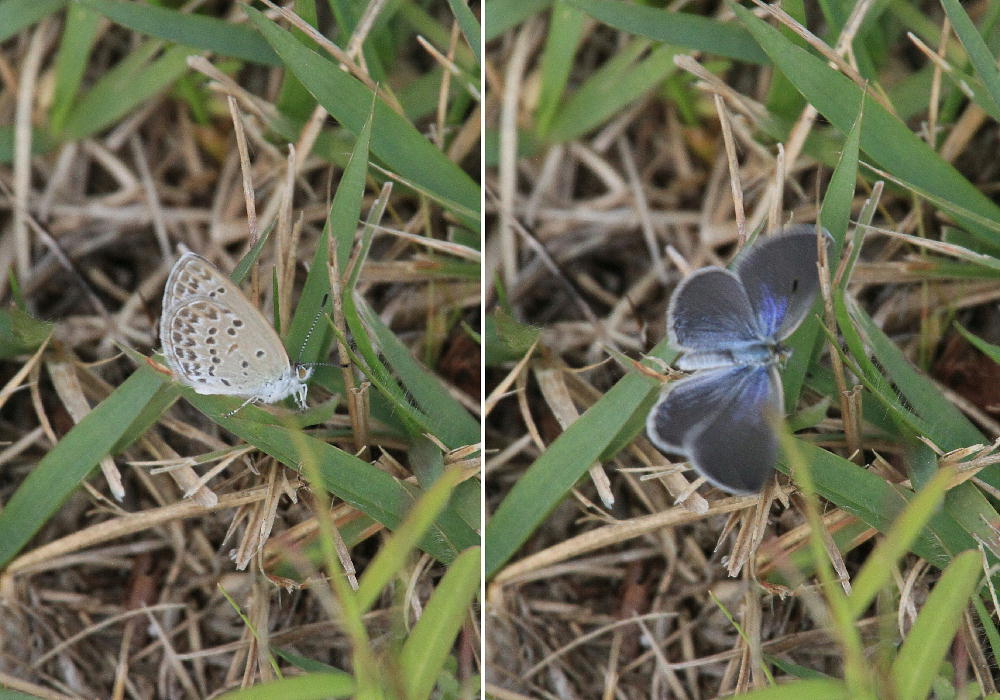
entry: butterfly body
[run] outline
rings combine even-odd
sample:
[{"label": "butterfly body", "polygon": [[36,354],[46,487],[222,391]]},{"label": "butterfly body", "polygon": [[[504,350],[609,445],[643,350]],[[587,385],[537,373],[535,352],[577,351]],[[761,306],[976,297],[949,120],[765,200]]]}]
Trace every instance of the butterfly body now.
[{"label": "butterfly body", "polygon": [[771,474],[778,455],[778,442],[771,423],[784,415],[783,390],[778,370],[791,354],[781,343],[805,320],[820,287],[816,266],[817,238],[812,226],[796,226],[753,247],[736,263],[734,271],[712,266],[695,271],[678,286],[668,306],[668,339],[682,353],[675,365],[694,374],[669,384],[647,418],[647,435],[660,450],[684,455],[699,473],[714,485],[733,493],[757,492]]},{"label": "butterfly body", "polygon": [[236,285],[205,259],[189,251],[174,264],[164,290],[160,335],[167,364],[181,382],[201,394],[233,395],[255,402],[272,403],[293,395],[299,406],[304,409],[308,382],[313,369],[291,364],[278,335]]},{"label": "butterfly body", "polygon": [[743,344],[726,350],[689,352],[682,355],[674,363],[677,368],[686,371],[731,367],[737,365],[767,366],[773,364],[781,364],[789,355],[789,350],[779,343],[765,342]]}]

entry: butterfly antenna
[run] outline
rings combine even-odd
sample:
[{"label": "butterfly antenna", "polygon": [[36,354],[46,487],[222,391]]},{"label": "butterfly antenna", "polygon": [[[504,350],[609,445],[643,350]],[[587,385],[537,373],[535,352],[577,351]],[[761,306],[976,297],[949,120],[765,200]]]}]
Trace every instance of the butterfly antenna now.
[{"label": "butterfly antenna", "polygon": [[[319,307],[305,336],[301,345],[296,364],[303,365],[300,361],[303,354],[316,328],[325,306],[329,298],[329,293],[325,293]],[[310,365],[319,364],[317,363],[305,363]]]}]

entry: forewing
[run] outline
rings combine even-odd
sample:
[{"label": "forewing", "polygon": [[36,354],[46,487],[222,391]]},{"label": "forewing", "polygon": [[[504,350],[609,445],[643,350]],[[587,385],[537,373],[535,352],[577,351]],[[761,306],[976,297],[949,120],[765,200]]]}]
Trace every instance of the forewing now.
[{"label": "forewing", "polygon": [[714,485],[730,493],[745,494],[758,492],[772,473],[778,455],[778,439],[770,423],[783,415],[782,389],[780,379],[774,367],[748,366],[738,370],[739,376],[729,378],[729,392],[722,398],[720,406],[710,419],[699,424],[686,435],[683,451],[696,471]]},{"label": "forewing", "polygon": [[758,342],[761,338],[750,301],[739,278],[729,271],[716,267],[708,267],[696,271],[682,281],[673,294],[668,310],[668,333],[671,344],[678,348],[694,352],[724,350]]},{"label": "forewing", "polygon": [[205,297],[222,302],[230,302],[234,298],[245,301],[245,297],[239,288],[206,259],[188,250],[173,266],[164,289],[163,302],[163,316],[167,316],[172,308],[193,297]]},{"label": "forewing", "polygon": [[[757,319],[759,327],[768,339],[784,340],[801,324],[812,306],[819,289],[819,280],[817,268],[817,240],[814,226],[798,225],[789,228],[783,233],[760,242],[753,246],[737,264],[736,272],[742,282]],[[829,233],[825,235],[826,244],[830,243]]]},{"label": "forewing", "polygon": [[224,303],[213,298],[198,296],[188,299],[173,307],[162,323],[161,340],[168,363],[180,380],[202,394],[222,394],[249,397],[258,394],[262,385],[281,377],[289,368],[288,357],[276,333],[241,294],[235,309],[230,303],[235,297],[229,297]]},{"label": "forewing", "polygon": [[647,433],[651,441],[661,450],[667,452],[686,453],[685,444],[688,436],[698,432],[701,426],[715,418],[725,403],[731,400],[737,382],[747,371],[742,366],[701,371],[680,380],[672,382],[665,387],[663,395],[647,416]]}]

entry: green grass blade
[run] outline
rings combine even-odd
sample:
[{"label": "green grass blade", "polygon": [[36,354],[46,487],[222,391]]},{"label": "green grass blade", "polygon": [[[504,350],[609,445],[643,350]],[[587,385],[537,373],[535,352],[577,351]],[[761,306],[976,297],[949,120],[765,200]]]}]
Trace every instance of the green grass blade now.
[{"label": "green grass blade", "polygon": [[170,86],[188,70],[187,57],[195,52],[186,46],[175,46],[168,49],[157,59],[147,62],[149,58],[159,50],[161,43],[155,39],[134,50],[113,69],[104,74],[100,79],[69,111],[61,137],[71,140],[79,140],[92,135],[111,125]]},{"label": "green grass blade", "polygon": [[551,4],[552,0],[491,0],[485,16],[485,41],[489,41],[497,37],[509,29],[524,21],[533,15],[543,11]]},{"label": "green grass blade", "polygon": [[928,435],[930,429],[921,418],[903,405],[899,397],[871,360],[861,334],[857,331],[849,309],[846,295],[841,291],[834,298],[834,310],[838,325],[853,362],[856,374],[871,396],[884,406],[887,411],[886,417],[894,426],[893,432],[897,433],[901,441],[911,440],[914,434]]},{"label": "green grass blade", "polygon": [[892,676],[895,683],[897,696],[904,698],[921,698],[930,696],[934,679],[938,676],[954,637],[962,623],[963,613],[968,606],[982,572],[982,555],[976,549],[958,554],[952,563],[946,568],[928,596],[899,651],[892,665]]},{"label": "green grass blade", "polygon": [[954,470],[940,470],[915,496],[905,508],[886,535],[879,543],[852,580],[852,589],[848,597],[848,603],[852,617],[858,620],[879,592],[891,582],[898,562],[909,549],[939,507],[954,476]]},{"label": "green grass blade", "polygon": [[599,70],[593,73],[579,89],[566,101],[552,121],[545,138],[553,143],[572,140],[598,127],[667,77],[676,71],[673,59],[679,50],[671,46],[661,46],[654,48],[646,58],[636,61],[648,49],[649,41],[644,39],[636,39],[619,52]]},{"label": "green grass blade", "polygon": [[[907,466],[914,484],[919,486],[928,480],[938,465],[926,445],[916,439],[924,435],[945,451],[987,442],[978,431],[937,389],[932,383],[913,368],[899,350],[855,303],[838,296],[837,302],[840,327],[848,346],[863,369],[865,386],[882,400],[891,413],[890,417],[897,422],[900,438],[907,450]],[[947,551],[956,552],[969,547],[972,536],[989,539],[990,535],[984,524],[996,521],[997,512],[979,490],[969,482],[949,490],[943,514],[964,530],[964,534],[954,531],[950,535],[940,534]],[[993,466],[979,473],[979,478],[995,488],[1000,484],[997,467]],[[893,383],[891,387],[881,376],[868,359],[866,344]],[[906,400],[908,406],[903,406],[898,394]],[[849,313],[850,317],[846,322],[843,317]]]},{"label": "green grass blade", "polygon": [[242,283],[246,280],[250,273],[251,268],[256,264],[276,224],[272,222],[265,230],[259,233],[257,239],[254,244],[238,262],[229,276],[232,281],[238,285]]},{"label": "green grass blade", "polygon": [[46,16],[58,10],[66,4],[65,0],[6,0],[0,3],[0,41],[5,41],[27,27],[37,22]]},{"label": "green grass blade", "polygon": [[[199,395],[186,388],[182,391],[186,399],[222,427],[296,471],[309,458],[320,467],[324,488],[393,531],[399,527],[415,500],[410,491],[394,478],[374,466],[325,442],[304,434],[300,430],[279,424],[276,417],[252,405],[248,405],[232,416],[223,415],[242,403],[237,399],[226,397]],[[462,550],[477,543],[480,539],[457,515],[446,509],[427,535],[421,539],[420,545],[423,550],[442,561],[449,562]]]},{"label": "green grass blade", "polygon": [[1000,364],[1000,346],[986,342],[973,334],[956,322],[954,326],[969,342],[995,362]]},{"label": "green grass blade", "polygon": [[811,679],[772,686],[740,695],[747,700],[800,700],[805,697],[811,700],[850,700],[851,692],[847,685],[841,681],[833,679]]},{"label": "green grass blade", "polygon": [[708,17],[610,0],[565,0],[569,3],[604,23],[630,33],[646,37],[663,43],[756,64],[768,63],[768,58],[748,32],[737,24],[721,22]]},{"label": "green grass blade", "polygon": [[[855,190],[857,174],[862,115],[858,114],[843,147],[841,155],[826,191],[820,213],[820,223],[833,237],[833,244],[829,250],[828,258],[831,276],[836,269],[840,253],[843,248]],[[823,312],[823,300],[817,297],[810,315],[790,340],[788,346],[792,351],[792,355],[782,375],[786,406],[793,407],[797,405],[807,370],[815,361],[821,350],[824,336],[821,332],[821,323],[819,319]]]},{"label": "green grass blade", "polygon": [[[398,175],[422,188],[446,207],[458,206],[469,211],[479,211],[479,188],[472,178],[431,143],[409,122],[376,98],[370,150]],[[335,64],[309,49],[253,8],[243,7],[250,19],[287,66],[330,114],[353,133],[360,134],[369,116],[373,97],[369,89],[341,70]]]},{"label": "green grass blade", "polygon": [[475,16],[472,11],[464,0],[447,0],[462,33],[473,52],[477,65],[481,65],[482,61],[482,48],[480,44],[480,26]]},{"label": "green grass blade", "polygon": [[988,111],[993,115],[1000,114],[1000,72],[997,68],[996,62],[985,42],[968,15],[957,0],[940,0],[955,32],[969,56],[969,60],[986,89],[985,94],[993,106]]},{"label": "green grass blade", "polygon": [[917,371],[861,307],[848,298],[848,308],[855,326],[860,333],[866,345],[871,349],[888,376],[920,417],[925,420],[928,430],[928,437],[944,451],[986,442],[982,434],[952,403],[947,400],[928,378]]},{"label": "green grass blade", "polygon": [[[804,456],[809,467],[817,494],[857,517],[881,532],[889,532],[913,496],[913,492],[903,487],[890,484],[877,475],[839,456],[800,440],[797,444],[798,452]],[[947,512],[939,511],[934,513],[928,526],[919,534],[910,547],[911,551],[940,568],[948,565],[953,554],[975,546],[975,541]],[[790,474],[784,454],[778,461],[779,469]]]},{"label": "green grass blade", "polygon": [[357,347],[357,353],[348,346],[348,338],[342,338],[350,360],[361,370],[390,408],[394,422],[400,426],[407,437],[413,439],[425,433],[433,433],[428,417],[411,404],[404,392],[398,385],[389,370],[385,366],[370,339],[353,300],[348,304],[345,297],[344,310],[345,322]]},{"label": "green grass blade", "polygon": [[560,29],[548,33],[541,61],[540,85],[536,115],[536,129],[541,135],[546,133],[556,115],[574,65],[574,59],[577,48],[584,34],[584,13],[568,4],[565,0],[556,0],[551,11],[550,24]]},{"label": "green grass blade", "polygon": [[369,610],[383,590],[398,572],[404,570],[412,550],[422,538],[447,505],[454,488],[462,477],[462,470],[454,468],[443,473],[415,502],[400,526],[380,548],[361,576],[356,594],[359,609],[363,613]]},{"label": "green grass blade", "polygon": [[324,700],[328,698],[353,697],[357,689],[354,678],[346,673],[314,673],[298,676],[292,676],[223,694],[216,700],[287,700],[292,697],[298,700]]},{"label": "green grass blade", "polygon": [[[1000,220],[1000,208],[899,120],[869,96],[865,96],[864,112],[865,116],[861,137],[861,149],[881,167],[901,179],[938,196],[945,206],[955,205],[990,220]],[[849,79],[831,68],[824,61],[789,41],[776,30],[754,16],[746,8],[733,4],[733,9],[779,70],[783,72],[812,105],[843,133],[848,133],[858,113],[863,94],[862,90]],[[1000,248],[1000,236],[984,230],[974,222],[966,222],[972,231],[987,244]]]},{"label": "green grass blade", "polygon": [[331,235],[336,244],[337,259],[340,272],[344,271],[349,260],[358,223],[361,218],[361,210],[366,182],[369,149],[373,120],[369,117],[355,142],[351,154],[337,187],[302,293],[290,326],[288,341],[290,347],[301,353],[301,362],[321,362],[329,350],[333,337],[328,324],[321,323],[316,326],[308,346],[304,345],[306,336],[314,322],[315,314],[321,307],[324,296],[330,293],[329,266],[334,263],[330,258],[329,242]]},{"label": "green grass blade", "polygon": [[0,310],[0,359],[11,359],[19,355],[34,352],[48,338],[52,331],[53,324],[36,319],[17,307]]},{"label": "green grass blade", "polygon": [[[639,373],[629,373],[620,380],[556,439],[516,482],[487,523],[485,538],[485,570],[487,578],[491,578],[531,535],[595,461],[601,457],[633,417],[640,415],[643,419],[659,392],[660,386],[655,380]],[[650,356],[667,358],[668,344],[664,340],[651,351]]]},{"label": "green grass blade", "polygon": [[260,64],[276,66],[281,64],[278,57],[268,44],[258,34],[248,27],[206,15],[183,13],[152,4],[129,2],[122,0],[76,0],[81,4],[94,10],[116,23],[149,36],[225,56]]},{"label": "green grass blade", "polygon": [[438,677],[451,651],[463,623],[469,616],[469,609],[479,591],[481,547],[472,547],[459,555],[439,582],[424,609],[423,613],[404,644],[400,658],[403,678],[409,691],[407,698],[421,699],[430,697]]},{"label": "green grass blade", "polygon": [[132,430],[138,408],[147,406],[164,385],[166,378],[148,366],[142,366],[66,434],[41,460],[15,492],[0,513],[0,568],[6,565],[48,520],[59,507],[74,491],[104,456],[111,454],[117,445],[120,450],[123,436],[130,433],[138,437]]},{"label": "green grass blade", "polygon": [[975,609],[980,627],[988,641],[990,653],[994,659],[1000,657],[1000,630],[998,630],[992,611],[987,609],[979,595],[972,596],[972,602]]},{"label": "green grass blade", "polygon": [[410,351],[367,305],[362,300],[358,306],[365,325],[374,335],[378,346],[389,367],[395,374],[426,417],[432,433],[451,449],[478,443],[480,436],[479,423],[456,399],[452,398],[447,389],[434,374],[421,365],[412,355]]},{"label": "green grass blade", "polygon": [[270,649],[274,656],[279,657],[299,669],[309,672],[328,672],[337,674],[344,673],[342,670],[329,664],[296,654],[286,649],[278,647],[272,645]]},{"label": "green grass blade", "polygon": [[89,59],[92,47],[98,35],[100,15],[79,3],[70,3],[67,12],[66,20],[55,64],[55,84],[49,122],[50,133],[57,134],[62,130],[72,104],[81,84]]}]

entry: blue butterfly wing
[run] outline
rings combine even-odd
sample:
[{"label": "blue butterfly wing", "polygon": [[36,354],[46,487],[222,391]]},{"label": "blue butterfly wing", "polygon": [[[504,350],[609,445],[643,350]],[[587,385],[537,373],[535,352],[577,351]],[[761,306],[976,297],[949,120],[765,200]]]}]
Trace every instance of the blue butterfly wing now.
[{"label": "blue butterfly wing", "polygon": [[[817,267],[817,238],[813,225],[798,225],[788,228],[786,232],[757,243],[737,262],[736,272],[743,285],[758,326],[765,338],[779,341],[788,337],[802,322],[808,314],[819,291],[819,279]],[[825,239],[828,246],[832,240],[827,233]]]},{"label": "blue butterfly wing", "polygon": [[670,385],[647,419],[647,434],[659,449],[684,455],[697,472],[715,486],[732,493],[752,493],[760,490],[772,472],[778,453],[777,439],[769,421],[784,414],[780,379],[773,366],[739,366],[699,372]]},{"label": "blue butterfly wing", "polygon": [[682,281],[673,294],[668,310],[668,333],[671,344],[678,348],[693,352],[712,352],[738,348],[752,344],[759,344],[762,338],[753,307],[741,280],[733,273],[718,267],[706,267],[695,272]]},{"label": "blue butterfly wing", "polygon": [[771,423],[783,416],[782,386],[776,368],[772,366],[745,366],[742,373],[731,386],[731,393],[714,417],[687,435],[684,447],[691,465],[712,484],[731,493],[742,494],[758,492],[771,476],[778,454],[778,440]]}]

